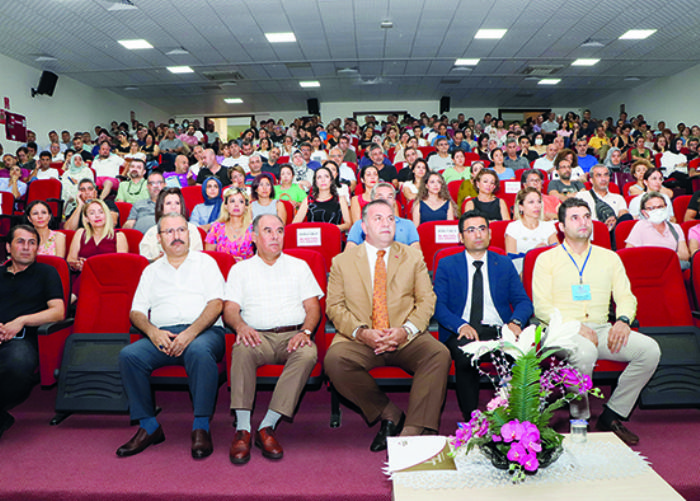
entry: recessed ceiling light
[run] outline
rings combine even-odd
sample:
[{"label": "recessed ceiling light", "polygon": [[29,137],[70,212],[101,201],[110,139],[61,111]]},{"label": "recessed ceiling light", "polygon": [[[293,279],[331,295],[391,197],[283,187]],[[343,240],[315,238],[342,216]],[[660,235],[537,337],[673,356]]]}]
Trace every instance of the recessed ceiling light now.
[{"label": "recessed ceiling light", "polygon": [[479,29],[474,37],[476,39],[499,39],[503,37],[507,31],[506,29]]},{"label": "recessed ceiling light", "polygon": [[478,64],[480,60],[479,58],[459,58],[454,62],[455,66],[473,66]]},{"label": "recessed ceiling light", "polygon": [[601,60],[599,59],[584,58],[580,58],[576,60],[570,65],[575,66],[592,66],[596,64]]},{"label": "recessed ceiling light", "polygon": [[187,73],[193,73],[194,71],[191,67],[187,66],[170,66],[166,68],[172,73],[178,74]]},{"label": "recessed ceiling light", "polygon": [[276,43],[295,42],[296,38],[293,32],[282,32],[278,33],[265,33],[267,40],[271,43]]},{"label": "recessed ceiling light", "polygon": [[558,84],[561,80],[562,79],[542,79],[537,83],[540,85],[554,85]]},{"label": "recessed ceiling light", "polygon": [[393,22],[389,20],[385,20],[380,23],[380,27],[383,29],[388,29],[393,28]]},{"label": "recessed ceiling light", "polygon": [[138,8],[129,0],[119,0],[114,2],[111,6],[106,9],[109,11],[114,11],[133,10]]},{"label": "recessed ceiling light", "polygon": [[624,78],[624,81],[640,81],[640,78],[635,76],[631,76]]},{"label": "recessed ceiling light", "polygon": [[224,101],[225,103],[230,104],[239,104],[243,103],[243,100],[240,98],[225,98]]},{"label": "recessed ceiling light", "polygon": [[166,51],[166,55],[185,55],[190,53],[185,49],[181,47],[179,48],[173,49],[167,52]]},{"label": "recessed ceiling light", "polygon": [[301,87],[306,88],[316,87],[320,87],[320,82],[318,81],[300,81],[299,83]]},{"label": "recessed ceiling light", "polygon": [[649,29],[647,30],[630,30],[623,34],[619,39],[624,40],[639,40],[646,39],[657,31],[656,29]]},{"label": "recessed ceiling light", "polygon": [[40,62],[54,61],[58,60],[55,57],[47,55],[41,55],[37,57],[36,57],[35,61]]},{"label": "recessed ceiling light", "polygon": [[128,86],[123,89],[126,91],[134,91],[138,90],[138,87],[134,86]]},{"label": "recessed ceiling light", "polygon": [[127,49],[131,50],[146,49],[151,49],[154,47],[150,43],[143,39],[135,39],[133,40],[120,40],[118,41],[121,45]]}]

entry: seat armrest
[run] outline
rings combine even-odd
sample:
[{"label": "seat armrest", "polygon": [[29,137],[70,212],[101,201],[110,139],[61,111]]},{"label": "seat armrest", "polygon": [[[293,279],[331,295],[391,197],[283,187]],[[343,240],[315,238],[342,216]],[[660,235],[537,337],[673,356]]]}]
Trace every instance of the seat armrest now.
[{"label": "seat armrest", "polygon": [[74,318],[68,318],[55,322],[50,322],[39,326],[37,332],[39,336],[44,336],[52,334],[68,327],[72,326],[74,322]]}]

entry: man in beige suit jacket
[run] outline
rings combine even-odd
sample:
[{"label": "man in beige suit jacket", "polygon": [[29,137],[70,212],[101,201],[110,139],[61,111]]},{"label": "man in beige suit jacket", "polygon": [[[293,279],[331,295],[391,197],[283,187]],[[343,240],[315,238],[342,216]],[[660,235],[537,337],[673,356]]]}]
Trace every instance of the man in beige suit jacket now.
[{"label": "man in beige suit jacket", "polygon": [[[448,350],[426,331],[434,309],[436,299],[424,261],[419,251],[394,241],[395,223],[392,207],[383,200],[376,200],[364,207],[362,224],[366,237],[366,242],[333,258],[328,288],[327,314],[336,327],[337,333],[325,357],[324,367],[337,391],[360,408],[366,420],[371,424],[381,418],[382,424],[370,448],[374,452],[386,449],[386,436],[430,434],[437,433],[451,359]],[[394,366],[402,368],[414,376],[406,415],[385,395],[368,371],[378,366]],[[372,325],[373,293],[378,257],[384,260],[386,272],[386,301],[389,328],[377,328]]]}]

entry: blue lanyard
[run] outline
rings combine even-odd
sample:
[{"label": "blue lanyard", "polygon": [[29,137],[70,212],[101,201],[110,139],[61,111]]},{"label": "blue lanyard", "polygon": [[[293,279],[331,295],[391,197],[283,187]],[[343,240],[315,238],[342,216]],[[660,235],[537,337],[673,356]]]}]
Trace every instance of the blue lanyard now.
[{"label": "blue lanyard", "polygon": [[592,249],[592,247],[589,243],[589,250],[585,260],[582,267],[580,269],[573,257],[566,248],[563,243],[561,245],[569,257],[576,268],[578,272],[579,276],[579,283],[583,285],[582,276],[584,271],[590,257]]}]

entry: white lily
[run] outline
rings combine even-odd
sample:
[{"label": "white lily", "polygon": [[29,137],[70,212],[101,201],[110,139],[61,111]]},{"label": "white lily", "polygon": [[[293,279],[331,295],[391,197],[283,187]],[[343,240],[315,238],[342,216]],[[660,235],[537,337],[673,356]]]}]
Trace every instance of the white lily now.
[{"label": "white lily", "polygon": [[[476,361],[485,354],[498,350],[502,351],[516,359],[528,352],[535,345],[536,325],[531,325],[524,329],[517,338],[506,323],[501,330],[501,338],[497,340],[479,341],[470,342],[461,348],[467,354],[472,355],[472,360]],[[542,339],[542,349],[555,347],[571,351],[575,349],[574,336],[578,336],[581,324],[577,321],[563,322],[560,311],[555,309],[551,317],[549,326],[545,329]]]}]

